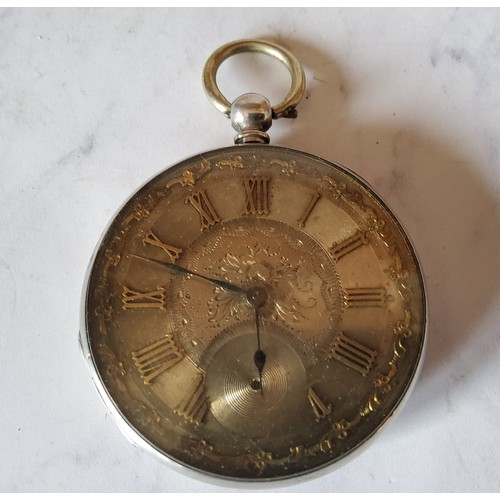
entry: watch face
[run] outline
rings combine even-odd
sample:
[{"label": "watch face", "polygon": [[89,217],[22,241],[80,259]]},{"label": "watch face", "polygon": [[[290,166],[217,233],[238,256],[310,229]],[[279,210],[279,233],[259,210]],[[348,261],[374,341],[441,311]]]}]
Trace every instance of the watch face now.
[{"label": "watch face", "polygon": [[365,443],[395,411],[411,387],[421,358],[425,333],[425,298],[420,270],[410,243],[393,215],[365,183],[348,171],[311,155],[275,146],[246,146],[221,149],[191,158],[159,174],[130,198],[109,226],[97,250],[89,272],[85,301],[82,345],[96,373],[95,381],[106,402],[137,443],[189,468],[224,478],[247,480],[268,480],[297,476],[343,460]]}]

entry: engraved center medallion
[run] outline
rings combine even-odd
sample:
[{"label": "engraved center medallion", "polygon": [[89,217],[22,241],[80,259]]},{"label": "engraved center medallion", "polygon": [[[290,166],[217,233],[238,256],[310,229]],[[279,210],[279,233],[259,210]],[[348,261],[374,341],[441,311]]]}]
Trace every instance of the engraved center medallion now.
[{"label": "engraved center medallion", "polygon": [[[300,337],[303,348],[308,354],[305,365],[312,366],[327,352],[339,328],[342,311],[342,290],[332,257],[314,239],[286,223],[270,219],[239,218],[219,223],[209,231],[203,232],[186,253],[181,263],[192,270],[233,284],[245,290],[254,292],[254,296],[239,294],[221,287],[209,287],[190,276],[174,276],[177,295],[170,299],[173,312],[174,330],[178,336],[178,341],[190,358],[198,365],[205,350],[215,337],[224,329],[253,317],[255,301],[262,301],[262,314]],[[201,317],[200,311],[207,311],[208,317]]]}]

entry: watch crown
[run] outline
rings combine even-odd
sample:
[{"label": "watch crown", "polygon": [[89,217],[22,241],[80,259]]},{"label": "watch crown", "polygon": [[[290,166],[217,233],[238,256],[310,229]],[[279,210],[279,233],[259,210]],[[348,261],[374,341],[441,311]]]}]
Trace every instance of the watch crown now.
[{"label": "watch crown", "polygon": [[268,144],[270,140],[269,135],[265,132],[272,126],[272,108],[269,100],[260,94],[254,93],[247,93],[239,97],[232,103],[231,110],[231,123],[233,127],[238,133],[235,137],[235,144],[256,143]]}]

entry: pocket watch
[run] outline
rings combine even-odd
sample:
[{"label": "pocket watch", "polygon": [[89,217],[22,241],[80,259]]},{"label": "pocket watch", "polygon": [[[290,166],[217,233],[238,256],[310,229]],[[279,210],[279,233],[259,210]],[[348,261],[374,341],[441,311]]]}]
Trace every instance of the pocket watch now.
[{"label": "pocket watch", "polygon": [[[417,377],[425,345],[426,303],[421,269],[409,239],[389,208],[360,177],[347,169],[313,155],[288,148],[269,145],[268,130],[274,118],[294,118],[305,87],[304,71],[295,57],[281,46],[261,40],[240,40],[221,47],[207,61],[202,78],[209,100],[230,119],[237,132],[235,145],[196,155],[173,166],[148,181],[124,204],[105,231],[91,261],[84,289],[80,343],[101,397],[129,438],[136,444],[173,463],[212,477],[242,481],[267,481],[292,478],[342,464],[362,449],[402,405]],[[245,94],[230,104],[217,88],[216,73],[222,61],[235,54],[247,51],[268,54],[283,63],[291,74],[291,88],[283,102],[273,107],[261,94]]]}]

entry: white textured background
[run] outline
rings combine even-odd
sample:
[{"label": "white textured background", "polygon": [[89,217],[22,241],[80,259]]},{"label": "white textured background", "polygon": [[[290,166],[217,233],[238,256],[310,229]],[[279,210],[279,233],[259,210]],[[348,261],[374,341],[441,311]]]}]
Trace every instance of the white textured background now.
[{"label": "white textured background", "polygon": [[[80,297],[85,271],[94,246],[109,219],[129,194],[158,170],[197,152],[231,144],[233,133],[227,120],[206,101],[200,81],[203,64],[210,53],[223,43],[240,38],[261,37],[285,45],[304,63],[308,80],[308,94],[299,107],[299,120],[278,122],[271,130],[272,142],[309,151],[350,167],[370,182],[399,216],[417,248],[427,281],[430,314],[428,352],[421,377],[402,414],[365,453],[338,471],[279,491],[500,491],[500,289],[500,29],[500,10],[230,9],[145,10],[48,9],[0,9],[0,491],[228,491],[187,478],[127,442],[102,405],[78,348]],[[222,65],[220,85],[231,97],[256,88],[251,77],[254,66],[272,73],[263,90],[275,100],[288,85],[286,70],[258,56],[238,57]]]}]

